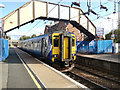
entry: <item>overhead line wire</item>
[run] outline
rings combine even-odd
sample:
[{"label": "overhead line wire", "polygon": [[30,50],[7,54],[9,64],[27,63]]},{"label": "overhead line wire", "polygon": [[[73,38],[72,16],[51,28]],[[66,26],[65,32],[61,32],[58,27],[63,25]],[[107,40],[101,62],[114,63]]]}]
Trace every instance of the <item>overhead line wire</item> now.
[{"label": "overhead line wire", "polygon": [[[100,18],[106,17],[107,16],[112,14],[114,13],[110,13],[103,16],[100,16]],[[96,19],[91,20],[94,21],[98,19]],[[118,12],[120,11],[115,11]]]}]

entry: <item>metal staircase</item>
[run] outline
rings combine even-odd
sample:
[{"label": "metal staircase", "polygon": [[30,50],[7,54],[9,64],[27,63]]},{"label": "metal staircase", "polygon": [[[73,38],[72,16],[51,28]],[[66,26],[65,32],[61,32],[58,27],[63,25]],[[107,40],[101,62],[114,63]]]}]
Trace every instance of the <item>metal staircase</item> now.
[{"label": "metal staircase", "polygon": [[75,21],[70,21],[71,24],[79,30],[84,33],[87,37],[87,39],[86,37],[84,41],[91,41],[95,39],[95,36],[91,33],[78,23]]}]

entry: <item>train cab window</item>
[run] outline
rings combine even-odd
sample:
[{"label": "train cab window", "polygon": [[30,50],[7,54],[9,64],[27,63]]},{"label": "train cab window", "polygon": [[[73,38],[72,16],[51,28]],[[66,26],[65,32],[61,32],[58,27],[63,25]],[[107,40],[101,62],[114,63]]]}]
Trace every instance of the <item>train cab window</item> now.
[{"label": "train cab window", "polygon": [[58,39],[56,37],[54,40],[54,47],[58,47]]},{"label": "train cab window", "polygon": [[75,46],[75,39],[72,39],[72,46]]}]

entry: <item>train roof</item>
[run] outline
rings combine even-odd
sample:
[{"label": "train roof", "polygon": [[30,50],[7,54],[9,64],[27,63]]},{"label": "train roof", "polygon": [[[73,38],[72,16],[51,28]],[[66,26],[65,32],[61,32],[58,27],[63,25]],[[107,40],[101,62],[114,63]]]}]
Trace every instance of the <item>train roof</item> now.
[{"label": "train roof", "polygon": [[34,39],[43,38],[49,35],[50,34],[46,34],[42,35],[32,38],[20,41],[21,42],[29,41]]},{"label": "train roof", "polygon": [[60,30],[62,31],[56,31],[47,33],[36,37],[25,40],[19,41],[22,42],[29,41],[34,39],[43,38],[50,35],[50,34],[57,33],[64,33],[75,34],[72,32],[68,32],[64,30]]}]

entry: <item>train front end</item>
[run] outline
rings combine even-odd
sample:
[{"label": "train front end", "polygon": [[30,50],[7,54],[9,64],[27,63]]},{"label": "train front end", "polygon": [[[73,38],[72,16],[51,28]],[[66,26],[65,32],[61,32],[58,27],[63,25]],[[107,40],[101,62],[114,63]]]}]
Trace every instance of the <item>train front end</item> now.
[{"label": "train front end", "polygon": [[64,31],[57,33],[53,33],[52,36],[52,61],[55,62],[60,62],[65,64],[66,65],[71,65],[76,59],[76,49],[77,51],[76,46],[76,36],[74,34]]}]

